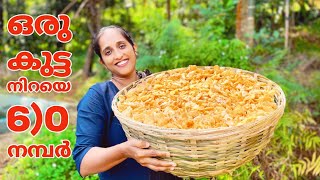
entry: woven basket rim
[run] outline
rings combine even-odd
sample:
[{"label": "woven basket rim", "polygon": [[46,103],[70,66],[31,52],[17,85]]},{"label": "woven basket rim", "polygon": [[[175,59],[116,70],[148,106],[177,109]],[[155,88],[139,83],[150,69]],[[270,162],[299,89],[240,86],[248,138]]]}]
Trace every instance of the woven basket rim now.
[{"label": "woven basket rim", "polygon": [[[199,134],[197,133],[203,134],[211,132],[227,131],[231,134],[238,133],[240,128],[251,127],[264,121],[268,120],[270,116],[277,113],[279,111],[284,111],[286,100],[285,95],[281,87],[276,83],[262,75],[261,74],[237,68],[229,67],[223,67],[219,66],[220,68],[225,69],[231,69],[236,71],[237,72],[242,72],[256,75],[261,77],[267,80],[273,84],[273,86],[279,90],[282,101],[280,105],[277,105],[277,109],[254,121],[247,123],[242,124],[240,125],[225,127],[221,127],[201,129],[189,129],[169,128],[161,127],[149,124],[146,124],[135,120],[129,117],[125,116],[126,117],[126,121],[133,123],[135,123],[143,128],[150,129],[152,128],[155,131],[161,132],[162,131],[174,131],[177,133],[192,133]],[[118,101],[118,96],[124,91],[133,85],[139,83],[143,82],[145,79],[150,78],[163,73],[173,71],[173,70],[184,69],[188,67],[181,67],[183,68],[178,68],[165,71],[158,72],[144,78],[140,79],[137,80],[129,84],[118,92],[114,97],[112,101],[112,109],[115,115],[119,114],[123,114],[118,110],[116,104]],[[196,67],[203,68],[211,68],[214,66],[198,66]],[[120,122],[123,121],[118,118]]]}]

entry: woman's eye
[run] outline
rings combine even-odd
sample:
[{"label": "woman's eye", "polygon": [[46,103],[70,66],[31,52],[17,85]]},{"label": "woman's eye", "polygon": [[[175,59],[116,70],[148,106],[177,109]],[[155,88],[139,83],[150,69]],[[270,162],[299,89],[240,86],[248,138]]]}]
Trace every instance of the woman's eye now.
[{"label": "woman's eye", "polygon": [[107,52],[104,54],[109,55],[111,54],[111,50],[107,50],[109,51],[105,51]]},{"label": "woman's eye", "polygon": [[123,49],[127,46],[125,44],[121,44],[119,47],[121,49]]}]

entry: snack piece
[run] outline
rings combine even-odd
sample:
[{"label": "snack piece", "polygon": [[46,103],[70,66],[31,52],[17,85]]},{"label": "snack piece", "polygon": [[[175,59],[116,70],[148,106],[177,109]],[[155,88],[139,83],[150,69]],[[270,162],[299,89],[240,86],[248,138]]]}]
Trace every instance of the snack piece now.
[{"label": "snack piece", "polygon": [[167,128],[192,129],[201,129],[236,126],[242,124],[254,121],[262,117],[275,110],[278,107],[274,101],[275,92],[269,84],[258,81],[256,76],[254,76],[229,69],[216,66],[209,68],[200,68],[194,65],[192,65],[187,68],[176,69],[158,74],[148,79],[127,92],[127,94],[119,96],[119,100],[117,104],[118,110],[127,116],[137,121],[144,123]]}]

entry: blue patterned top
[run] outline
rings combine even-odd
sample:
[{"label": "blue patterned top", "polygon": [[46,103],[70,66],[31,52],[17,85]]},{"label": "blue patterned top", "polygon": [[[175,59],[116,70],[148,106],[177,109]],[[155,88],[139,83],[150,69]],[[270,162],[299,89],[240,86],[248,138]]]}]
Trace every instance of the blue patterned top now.
[{"label": "blue patterned top", "polygon": [[[115,95],[119,90],[110,80],[105,82],[96,84],[91,87],[79,103],[77,108],[78,112],[77,119],[76,137],[77,137],[75,146],[73,152],[73,158],[76,162],[76,166],[79,172],[81,162],[86,153],[93,147],[110,147],[121,143],[127,141],[127,139],[119,121],[115,116],[111,108],[111,103]],[[156,172],[142,166],[133,159],[129,158],[119,164],[108,170],[99,174],[100,179],[117,180],[124,180],[128,179],[133,180],[145,180],[150,179],[154,180],[161,179],[165,180],[180,179],[170,174],[163,172]]]}]

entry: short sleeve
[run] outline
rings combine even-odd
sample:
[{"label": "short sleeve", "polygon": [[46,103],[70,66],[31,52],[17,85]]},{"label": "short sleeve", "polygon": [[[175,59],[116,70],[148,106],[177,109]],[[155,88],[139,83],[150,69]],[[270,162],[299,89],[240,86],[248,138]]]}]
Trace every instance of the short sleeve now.
[{"label": "short sleeve", "polygon": [[104,103],[104,98],[100,92],[99,94],[99,87],[95,85],[89,89],[85,96],[80,101],[77,108],[78,112],[77,116],[76,137],[76,143],[73,152],[73,158],[75,161],[78,172],[80,172],[80,166],[83,158],[88,151],[93,147],[102,147],[102,139],[104,131],[104,127],[106,127],[106,120],[108,112]]}]

